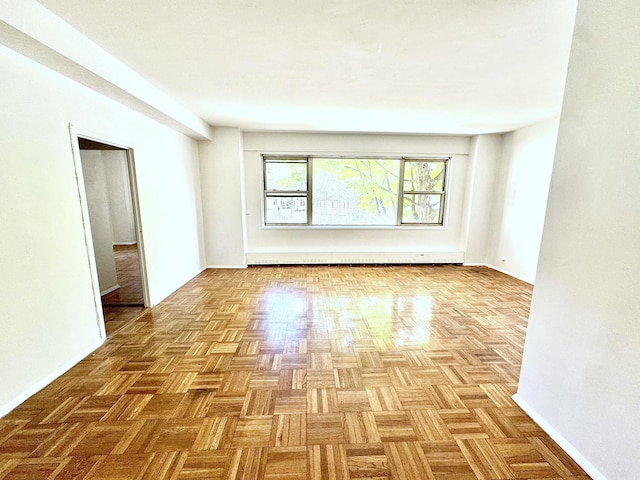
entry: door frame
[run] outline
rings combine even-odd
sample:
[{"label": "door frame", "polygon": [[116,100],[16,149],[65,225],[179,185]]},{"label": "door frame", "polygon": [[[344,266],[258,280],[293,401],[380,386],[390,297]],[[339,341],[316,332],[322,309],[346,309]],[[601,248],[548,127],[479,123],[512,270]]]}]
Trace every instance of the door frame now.
[{"label": "door frame", "polygon": [[95,135],[77,131],[73,125],[69,123],[69,131],[77,186],[81,211],[81,216],[88,262],[94,299],[94,305],[96,312],[96,318],[101,338],[106,338],[102,306],[92,235],[89,220],[88,207],[80,154],[79,137],[121,149],[126,152],[128,179],[130,191],[139,260],[141,285],[142,289],[144,307],[150,306],[143,232],[142,229],[135,163],[134,149],[109,139],[105,139]]}]

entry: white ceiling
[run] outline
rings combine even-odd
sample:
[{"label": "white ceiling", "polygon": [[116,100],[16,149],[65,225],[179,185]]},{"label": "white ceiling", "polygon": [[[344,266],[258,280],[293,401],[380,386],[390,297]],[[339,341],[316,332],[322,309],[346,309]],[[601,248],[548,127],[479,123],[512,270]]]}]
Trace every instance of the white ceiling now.
[{"label": "white ceiling", "polygon": [[469,134],[508,131],[559,115],[577,0],[79,0],[39,0],[43,5],[212,125],[238,126],[244,129]]}]

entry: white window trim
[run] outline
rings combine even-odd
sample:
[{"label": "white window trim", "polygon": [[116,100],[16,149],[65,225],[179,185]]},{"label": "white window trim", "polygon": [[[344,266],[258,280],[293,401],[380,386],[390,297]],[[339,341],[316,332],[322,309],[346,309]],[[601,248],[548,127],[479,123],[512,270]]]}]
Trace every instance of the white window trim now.
[{"label": "white window trim", "polygon": [[[310,230],[424,230],[436,231],[448,229],[452,179],[454,166],[454,155],[386,155],[364,154],[325,154],[321,153],[305,154],[295,153],[260,153],[261,167],[261,228],[268,230]],[[353,159],[372,159],[395,160],[401,161],[401,172],[399,180],[398,197],[398,212],[396,216],[397,223],[393,225],[316,225],[312,224],[313,180],[313,157],[318,158]],[[307,224],[296,223],[286,224],[266,223],[266,210],[265,201],[267,197],[265,165],[267,160],[307,160],[307,189],[306,193],[307,205]],[[405,161],[445,161],[445,174],[443,190],[437,193],[442,195],[444,205],[441,215],[442,223],[402,223],[403,181],[404,167]]]}]

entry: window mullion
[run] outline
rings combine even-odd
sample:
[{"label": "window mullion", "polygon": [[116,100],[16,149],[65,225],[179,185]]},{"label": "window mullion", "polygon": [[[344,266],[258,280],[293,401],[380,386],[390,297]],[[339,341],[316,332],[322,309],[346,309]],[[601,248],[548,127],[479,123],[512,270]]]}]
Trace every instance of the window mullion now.
[{"label": "window mullion", "polygon": [[313,204],[313,157],[309,156],[307,159],[307,225],[312,225],[312,220],[313,210],[312,212]]},{"label": "window mullion", "polygon": [[398,192],[397,210],[396,221],[396,226],[402,225],[402,219],[404,200],[404,185],[405,163],[406,160],[403,157],[401,160],[399,181]]}]

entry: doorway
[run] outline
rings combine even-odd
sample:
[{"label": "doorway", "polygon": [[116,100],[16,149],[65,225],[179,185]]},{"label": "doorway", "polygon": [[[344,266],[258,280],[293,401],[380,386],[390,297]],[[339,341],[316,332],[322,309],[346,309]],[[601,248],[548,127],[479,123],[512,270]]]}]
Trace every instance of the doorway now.
[{"label": "doorway", "polygon": [[149,305],[146,284],[145,267],[141,235],[132,149],[118,146],[82,136],[77,137],[88,220],[86,229],[90,231],[93,259],[90,259],[96,274],[100,300],[107,335],[138,315]]}]

